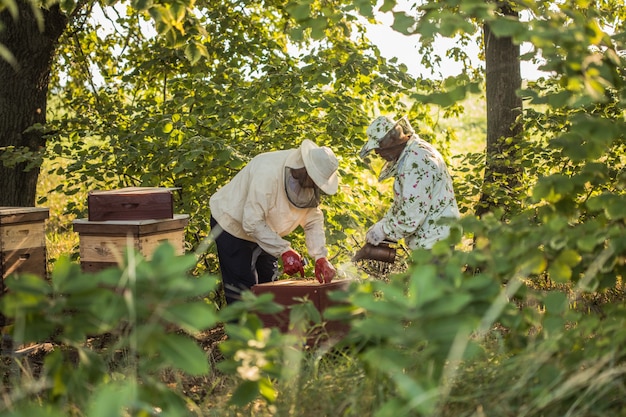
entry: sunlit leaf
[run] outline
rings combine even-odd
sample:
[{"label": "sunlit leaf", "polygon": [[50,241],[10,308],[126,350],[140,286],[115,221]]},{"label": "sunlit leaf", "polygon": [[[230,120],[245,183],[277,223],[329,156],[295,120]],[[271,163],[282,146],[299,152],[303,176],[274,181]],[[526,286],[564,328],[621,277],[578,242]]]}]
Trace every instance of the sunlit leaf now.
[{"label": "sunlit leaf", "polygon": [[193,64],[195,64],[202,58],[203,54],[200,47],[197,43],[193,42],[191,42],[186,46],[185,51],[185,57]]},{"label": "sunlit leaf", "polygon": [[559,261],[569,266],[574,266],[578,264],[580,262],[581,258],[580,254],[576,251],[572,249],[566,249],[559,254],[557,258]]},{"label": "sunlit leaf", "polygon": [[262,378],[259,382],[259,391],[260,395],[264,398],[270,403],[274,403],[278,396],[278,391],[274,386],[269,378]]},{"label": "sunlit leaf", "polygon": [[549,265],[548,272],[550,279],[556,282],[567,282],[571,279],[572,275],[572,270],[569,265],[563,262],[556,260]]}]

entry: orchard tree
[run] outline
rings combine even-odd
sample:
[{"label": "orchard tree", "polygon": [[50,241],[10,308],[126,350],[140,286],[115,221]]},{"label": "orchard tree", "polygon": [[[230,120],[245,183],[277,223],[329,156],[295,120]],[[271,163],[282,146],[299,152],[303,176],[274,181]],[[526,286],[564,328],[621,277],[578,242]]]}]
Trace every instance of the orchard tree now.
[{"label": "orchard tree", "polygon": [[46,136],[40,128],[46,124],[47,99],[51,67],[54,59],[59,37],[65,32],[69,16],[62,11],[57,3],[47,8],[40,8],[33,3],[17,0],[0,9],[0,45],[6,47],[10,53],[3,54],[0,60],[0,148],[2,152],[0,159],[4,163],[0,165],[0,206],[33,206],[35,202],[35,195],[40,164],[46,144]]},{"label": "orchard tree", "polygon": [[[520,63],[520,45],[516,44],[511,36],[499,36],[491,30],[490,22],[484,22],[483,27],[483,40],[485,59],[485,85],[487,129],[484,178],[481,196],[475,212],[479,216],[492,211],[498,207],[502,207],[506,210],[519,209],[519,200],[516,195],[520,190],[523,167],[514,161],[519,161],[519,142],[523,139],[521,135],[522,129],[522,99],[518,93],[522,86]],[[505,20],[510,18],[515,24],[518,19],[518,13],[510,3],[500,3],[496,11]]]},{"label": "orchard tree", "polygon": [[[0,206],[34,206],[40,165],[50,138],[54,139],[54,133],[46,125],[50,81],[54,76],[52,70],[62,36],[68,36],[68,29],[81,24],[92,9],[94,3],[82,0],[65,2],[30,0],[7,0],[0,4],[0,77],[2,83],[0,90],[0,148],[2,152],[0,170],[3,180],[0,185]],[[175,39],[174,26],[179,25],[186,15],[185,2],[178,3],[178,13],[174,19],[169,7],[163,7],[170,14],[159,14],[162,7],[155,4],[148,9],[154,10],[155,20],[162,26],[162,30]],[[148,8],[144,2],[133,2],[144,10]]]}]

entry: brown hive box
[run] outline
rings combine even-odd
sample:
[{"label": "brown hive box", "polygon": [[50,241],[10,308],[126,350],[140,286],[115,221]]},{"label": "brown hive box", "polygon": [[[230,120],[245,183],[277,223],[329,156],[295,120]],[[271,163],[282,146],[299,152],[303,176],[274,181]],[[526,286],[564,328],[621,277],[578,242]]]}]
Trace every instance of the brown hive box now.
[{"label": "brown hive box", "polygon": [[14,273],[31,273],[46,278],[46,253],[45,230],[45,221],[49,216],[49,208],[21,207],[0,207],[0,269],[2,277],[1,288],[4,292],[3,280],[8,276]]},{"label": "brown hive box", "polygon": [[89,192],[87,199],[88,207],[88,221],[127,220],[170,219],[174,218],[174,211],[172,190],[176,188],[148,187],[129,187],[113,190],[97,190]]},{"label": "brown hive box", "polygon": [[80,260],[83,271],[88,272],[95,272],[108,267],[117,265],[119,260],[123,259],[123,255],[127,246],[131,244],[148,260],[157,247],[165,241],[170,242],[174,247],[177,254],[181,255],[185,254],[185,228],[189,221],[189,214],[175,214],[172,219],[148,220],[126,220],[92,221],[85,219],[78,219],[73,221],[73,230],[79,234]]},{"label": "brown hive box", "polygon": [[[347,279],[339,279],[329,283],[320,284],[317,280],[281,280],[268,283],[254,285],[251,290],[257,296],[264,293],[272,293],[274,296],[274,301],[286,307],[300,302],[297,298],[308,298],[323,315],[325,309],[336,303],[328,298],[328,293],[332,291],[347,290],[350,284],[351,280]],[[284,333],[288,332],[290,308],[286,308],[281,312],[273,315],[265,314],[259,314],[259,318],[263,321],[264,326],[269,327],[277,327]],[[328,321],[324,323],[324,329],[328,336],[342,336],[347,332],[348,328],[346,324],[332,321]]]}]

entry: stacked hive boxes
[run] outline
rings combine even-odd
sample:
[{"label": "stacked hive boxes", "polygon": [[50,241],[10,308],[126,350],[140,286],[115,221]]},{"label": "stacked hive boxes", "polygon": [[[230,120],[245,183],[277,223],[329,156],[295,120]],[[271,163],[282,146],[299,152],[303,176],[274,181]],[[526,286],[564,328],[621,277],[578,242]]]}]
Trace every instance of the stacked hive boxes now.
[{"label": "stacked hive boxes", "polygon": [[[10,275],[28,273],[37,275],[45,278],[47,274],[47,265],[45,231],[45,221],[49,216],[49,208],[21,207],[0,207],[0,297],[5,293],[4,280]],[[0,313],[0,327],[5,326],[6,318]]]},{"label": "stacked hive boxes", "polygon": [[188,215],[173,213],[173,198],[171,189],[154,187],[129,187],[110,191],[94,191],[88,194],[88,219],[78,219],[73,222],[74,231],[79,233],[80,259],[82,269],[87,272],[94,272],[112,266],[118,265],[127,247],[132,246],[148,259],[160,244],[167,241],[174,246],[177,254],[182,255],[185,251],[185,241],[184,230],[190,220]]},{"label": "stacked hive boxes", "polygon": [[46,258],[45,225],[45,221],[49,216],[49,208],[21,207],[0,207],[0,269],[3,280],[8,276],[15,273],[30,273],[45,277],[47,265]]}]

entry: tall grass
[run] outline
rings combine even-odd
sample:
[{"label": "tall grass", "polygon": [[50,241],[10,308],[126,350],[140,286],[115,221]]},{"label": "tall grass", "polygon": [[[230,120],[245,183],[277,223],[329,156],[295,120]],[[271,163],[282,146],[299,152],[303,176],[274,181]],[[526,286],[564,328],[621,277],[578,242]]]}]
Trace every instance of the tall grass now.
[{"label": "tall grass", "polygon": [[71,196],[65,195],[62,190],[64,178],[55,173],[54,166],[55,162],[45,159],[38,179],[36,200],[38,206],[49,208],[49,218],[46,222],[46,248],[48,260],[51,266],[61,255],[69,255],[74,258],[78,255],[79,245],[79,239],[78,234],[74,232],[72,222],[76,219],[76,215],[68,213],[66,209],[70,203],[74,203],[77,207],[86,207],[87,189]]}]

